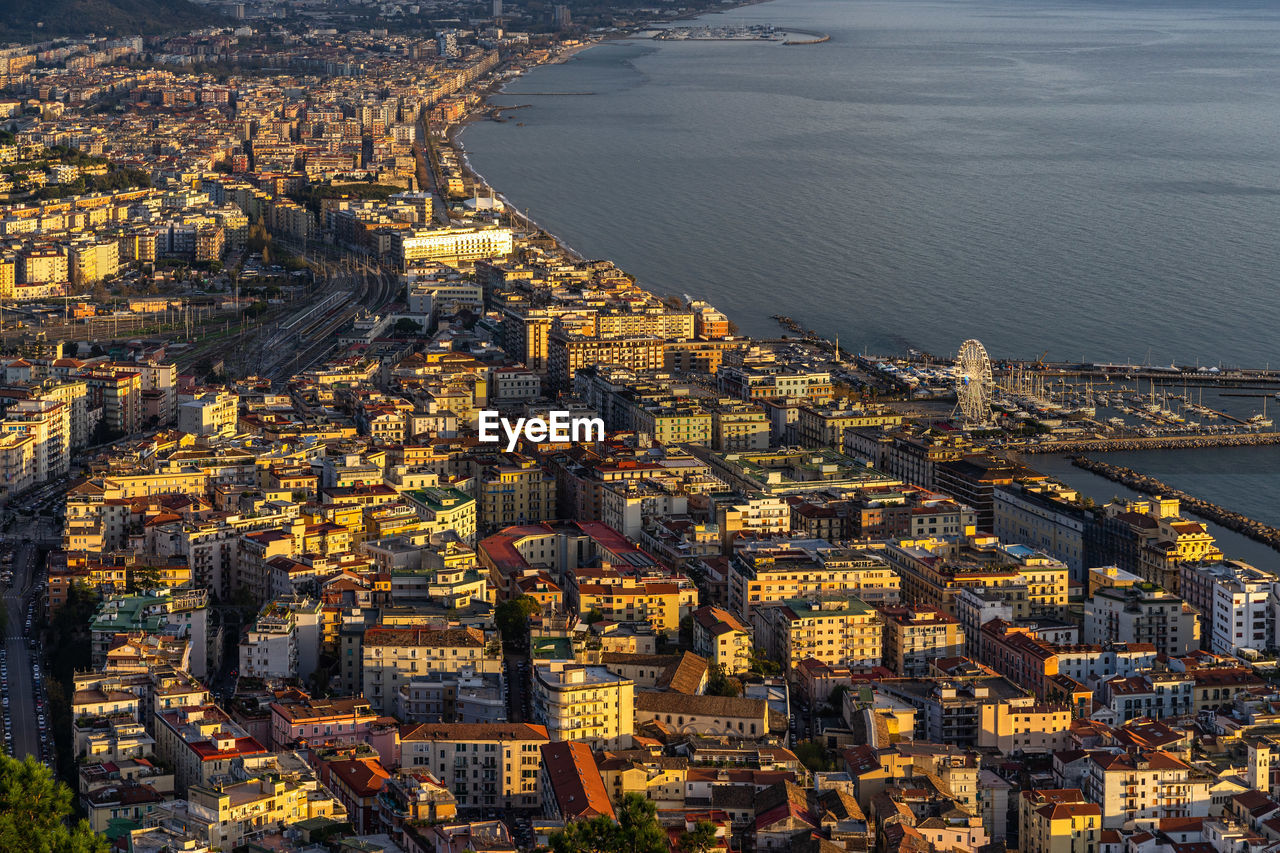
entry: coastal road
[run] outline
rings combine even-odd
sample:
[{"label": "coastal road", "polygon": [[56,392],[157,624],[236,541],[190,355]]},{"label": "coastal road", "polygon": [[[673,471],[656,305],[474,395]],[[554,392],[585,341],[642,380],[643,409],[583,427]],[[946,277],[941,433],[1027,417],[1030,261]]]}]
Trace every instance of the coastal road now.
[{"label": "coastal road", "polygon": [[36,546],[30,541],[24,541],[17,550],[13,564],[14,582],[5,592],[4,601],[8,619],[5,635],[6,661],[8,676],[6,695],[11,699],[8,714],[11,721],[14,740],[14,755],[20,759],[29,754],[41,757],[41,737],[38,725],[32,669],[33,655],[27,646],[24,632],[27,604],[30,596],[38,553]]},{"label": "coastal road", "polygon": [[429,125],[425,109],[417,122],[419,140],[414,149],[417,160],[417,178],[420,191],[431,191],[439,203],[433,205],[433,218],[437,224],[444,226],[451,225],[447,211],[445,197],[438,184],[434,159],[431,153],[432,142],[429,133]]}]

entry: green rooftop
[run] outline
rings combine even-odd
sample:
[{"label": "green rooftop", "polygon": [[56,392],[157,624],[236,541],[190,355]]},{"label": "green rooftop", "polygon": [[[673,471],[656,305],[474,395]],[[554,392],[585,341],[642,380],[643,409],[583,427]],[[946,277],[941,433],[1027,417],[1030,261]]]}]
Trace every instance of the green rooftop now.
[{"label": "green rooftop", "polygon": [[539,637],[532,640],[531,647],[531,657],[540,660],[574,660],[570,639],[563,637]]},{"label": "green rooftop", "polygon": [[403,493],[414,501],[434,511],[455,509],[469,502],[474,502],[474,498],[459,489],[451,487],[426,487],[426,488],[411,490]]},{"label": "green rooftop", "polygon": [[853,597],[847,598],[815,599],[789,599],[785,603],[798,617],[805,618],[816,616],[862,615],[872,613],[875,609],[860,599]]}]

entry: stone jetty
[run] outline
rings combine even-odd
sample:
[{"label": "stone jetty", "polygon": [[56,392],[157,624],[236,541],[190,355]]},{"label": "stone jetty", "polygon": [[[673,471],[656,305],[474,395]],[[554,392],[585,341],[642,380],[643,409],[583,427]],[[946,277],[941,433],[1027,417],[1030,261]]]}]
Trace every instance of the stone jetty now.
[{"label": "stone jetty", "polygon": [[1280,551],[1280,529],[1255,520],[1241,514],[1192,496],[1161,481],[1128,468],[1107,463],[1077,455],[1071,458],[1072,464],[1132,489],[1151,495],[1159,495],[1177,498],[1185,510],[1276,549]]},{"label": "stone jetty", "polygon": [[1072,453],[1178,449],[1200,449],[1218,447],[1257,446],[1280,444],[1280,432],[1258,432],[1252,433],[1114,438],[1110,439],[1049,440],[1020,446],[1016,449],[1022,453]]}]

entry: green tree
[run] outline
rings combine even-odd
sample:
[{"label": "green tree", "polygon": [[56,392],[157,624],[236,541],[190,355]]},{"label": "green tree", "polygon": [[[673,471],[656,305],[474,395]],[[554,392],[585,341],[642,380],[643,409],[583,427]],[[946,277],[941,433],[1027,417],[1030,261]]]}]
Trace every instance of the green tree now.
[{"label": "green tree", "polygon": [[617,804],[616,813],[618,822],[617,851],[621,853],[666,853],[667,849],[666,836],[656,818],[656,804],[639,793],[632,792],[624,795]]},{"label": "green tree", "polygon": [[586,624],[591,625],[601,621],[605,618],[603,614],[598,608],[592,608],[583,618],[583,620]]},{"label": "green tree", "polygon": [[665,853],[668,849],[665,833],[656,820],[656,805],[642,795],[632,792],[619,799],[615,807],[616,821],[605,816],[597,816],[587,820],[569,822],[564,830],[553,834],[550,840],[553,853]]},{"label": "green tree", "polygon": [[569,821],[563,830],[552,834],[550,842],[553,853],[615,853],[618,849],[618,825],[607,816],[599,815],[587,820]]},{"label": "green tree", "polygon": [[712,666],[708,679],[706,690],[707,695],[734,697],[740,696],[742,689],[740,680],[728,676],[721,665],[717,664]]},{"label": "green tree", "polygon": [[136,566],[129,573],[129,582],[127,586],[127,591],[133,594],[139,594],[155,590],[161,586],[161,576],[159,570],[153,566]]},{"label": "green tree", "polygon": [[246,243],[248,249],[252,252],[260,252],[268,245],[271,240],[271,236],[262,222],[258,221],[249,226]]},{"label": "green tree", "polygon": [[707,853],[717,845],[716,825],[709,821],[698,821],[692,830],[682,834],[679,839],[679,848],[682,853]]},{"label": "green tree", "polygon": [[498,604],[494,612],[495,623],[505,640],[510,641],[517,639],[526,629],[529,617],[540,611],[541,607],[536,599],[527,595],[523,595]]},{"label": "green tree", "polygon": [[833,714],[837,714],[841,713],[845,696],[849,689],[848,685],[838,685],[832,689],[828,698],[827,703]]},{"label": "green tree", "polygon": [[819,742],[810,740],[797,744],[793,751],[805,767],[812,771],[824,771],[834,769],[835,764],[826,748]]},{"label": "green tree", "polygon": [[0,754],[0,849],[16,851],[39,851],[43,853],[107,853],[109,845],[105,838],[99,838],[92,832],[87,821],[81,821],[72,828],[67,822],[72,813],[72,792],[67,786],[56,781],[48,768],[30,756],[22,761]]},{"label": "green tree", "polygon": [[408,335],[416,335],[422,332],[422,325],[412,319],[406,318],[402,318],[395,323],[394,330],[397,334]]},{"label": "green tree", "polygon": [[753,648],[750,653],[750,657],[749,670],[754,673],[766,676],[775,676],[781,674],[781,667],[778,663],[763,656],[757,649]]}]

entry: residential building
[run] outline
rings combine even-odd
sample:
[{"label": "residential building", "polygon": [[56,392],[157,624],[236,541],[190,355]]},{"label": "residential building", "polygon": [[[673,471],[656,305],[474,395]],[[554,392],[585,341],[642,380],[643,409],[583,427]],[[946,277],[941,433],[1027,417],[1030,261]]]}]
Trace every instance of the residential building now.
[{"label": "residential building", "polygon": [[584,742],[596,748],[618,749],[630,747],[635,719],[634,704],[635,686],[633,681],[615,675],[602,666],[553,664],[534,666],[532,706],[535,719],[546,727],[551,741],[571,740]]},{"label": "residential building", "polygon": [[1023,853],[1095,853],[1101,849],[1099,841],[1102,830],[1102,815],[1100,805],[1087,801],[1079,789],[1032,789],[1022,791],[1019,800],[1019,850]]},{"label": "residential building", "polygon": [[457,723],[430,723],[403,726],[400,736],[401,766],[407,770],[428,770],[453,794],[459,807],[528,808],[538,806],[541,801],[539,777],[540,748],[548,743],[549,735],[545,726],[525,723],[483,724]]},{"label": "residential building", "polygon": [[1084,638],[1085,643],[1102,644],[1113,642],[1132,643],[1151,643],[1162,654],[1172,657],[1180,657],[1200,648],[1200,623],[1198,614],[1180,598],[1150,583],[1130,587],[1098,590],[1084,605]]},{"label": "residential building", "polygon": [[1108,829],[1131,828],[1134,821],[1182,817],[1204,817],[1208,815],[1210,800],[1208,790],[1210,778],[1170,754],[1161,751],[1109,752],[1095,750],[1088,753],[1081,782],[1081,791],[1086,800],[1100,805],[1103,827]]},{"label": "residential building", "polygon": [[707,659],[710,665],[716,667],[726,675],[735,675],[746,671],[751,667],[752,635],[751,629],[730,612],[711,604],[694,610],[692,614],[693,651]]},{"label": "residential building", "polygon": [[439,630],[419,627],[372,627],[364,631],[361,653],[363,693],[374,709],[387,714],[393,710],[400,686],[421,677],[442,676],[456,676],[464,666],[476,673],[498,673],[501,669],[500,649],[495,641],[490,648],[482,631],[474,627],[452,628]]},{"label": "residential building", "polygon": [[964,633],[959,621],[935,608],[890,606],[878,608],[882,621],[884,646],[882,659],[885,666],[901,677],[918,677],[927,675],[931,664],[935,659],[963,656],[965,644]]},{"label": "residential building", "polygon": [[792,599],[780,604],[759,607],[753,611],[755,636],[763,638],[763,645],[792,679],[798,677],[797,668],[802,661],[812,658],[826,664],[861,669],[870,669],[880,665],[883,653],[883,624],[877,611],[857,598]]}]

